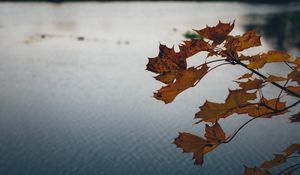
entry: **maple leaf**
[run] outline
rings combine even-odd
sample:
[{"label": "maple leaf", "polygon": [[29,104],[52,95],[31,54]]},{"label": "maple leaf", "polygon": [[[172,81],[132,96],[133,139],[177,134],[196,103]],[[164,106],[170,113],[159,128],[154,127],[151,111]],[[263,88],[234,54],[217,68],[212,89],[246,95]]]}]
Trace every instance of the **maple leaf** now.
[{"label": "maple leaf", "polygon": [[238,112],[239,108],[243,107],[250,104],[250,103],[247,101],[256,99],[256,93],[249,93],[242,89],[238,89],[240,90],[232,90],[228,91],[230,92],[224,103],[216,103],[208,101],[205,102],[204,105],[200,106],[200,110],[199,112],[195,114],[195,118],[198,119],[203,119],[196,123],[198,123],[202,121],[215,123],[214,122],[221,118],[225,118],[231,115],[236,112]]},{"label": "maple leaf", "polygon": [[272,175],[269,171],[264,169],[258,168],[257,167],[251,168],[245,167],[244,175]]},{"label": "maple leaf", "polygon": [[289,72],[288,78],[299,83],[297,84],[300,84],[300,71],[299,71],[296,69],[294,69],[290,74]]},{"label": "maple leaf", "polygon": [[264,86],[264,80],[254,78],[256,79],[252,80],[248,80],[247,82],[241,82],[237,81],[235,82],[239,83],[239,87],[244,90],[260,89],[261,88]]},{"label": "maple leaf", "polygon": [[288,79],[283,77],[273,75],[269,75],[266,80],[267,81],[271,82],[280,81],[284,81]]},{"label": "maple leaf", "polygon": [[267,161],[264,162],[261,166],[261,168],[270,169],[281,164],[285,163],[286,161],[286,157],[283,155],[279,154],[275,154],[275,158],[271,160]]},{"label": "maple leaf", "polygon": [[222,128],[221,127],[217,121],[213,126],[210,126],[206,124],[205,131],[205,137],[207,138],[207,142],[211,144],[216,145],[223,143],[226,139],[225,133],[224,132]]},{"label": "maple leaf", "polygon": [[228,50],[237,52],[238,51],[242,51],[249,48],[262,45],[261,44],[260,37],[261,36],[257,36],[255,30],[250,30],[252,31],[247,32],[241,36],[230,36],[226,38],[226,42],[224,47]]},{"label": "maple leaf", "polygon": [[183,152],[192,153],[193,153],[193,159],[196,159],[195,160],[194,164],[201,165],[203,164],[203,158],[204,154],[210,152],[226,140],[225,134],[223,130],[220,125],[216,122],[217,123],[212,126],[206,125],[205,128],[206,133],[205,134],[205,139],[199,136],[188,133],[179,133],[179,136],[175,139],[173,143],[176,144],[177,147],[182,148]]},{"label": "maple leaf", "polygon": [[247,65],[249,68],[256,69],[262,68],[266,63],[281,62],[288,61],[292,58],[291,57],[287,52],[283,51],[269,51],[269,52],[261,54],[262,55],[256,55],[248,57],[244,56],[242,56],[241,55],[240,60],[248,60],[249,62],[249,64]]},{"label": "maple leaf", "polygon": [[[280,115],[285,113],[289,111],[288,110],[284,110],[286,106],[286,102],[283,102],[277,101],[277,98],[271,99],[262,98],[262,100],[260,100],[264,103],[258,104],[251,104],[249,105],[238,109],[237,112],[239,114],[247,114],[252,117],[256,117],[269,118],[276,115]],[[279,111],[282,110],[284,111],[278,112],[274,112],[277,110]],[[274,110],[275,108],[275,111]],[[264,114],[266,115],[263,115]]]},{"label": "maple leaf", "polygon": [[294,115],[291,115],[293,116],[289,118],[291,122],[300,122],[300,112]]},{"label": "maple leaf", "polygon": [[204,147],[207,145],[206,140],[198,136],[188,133],[179,133],[179,135],[176,139],[175,137],[174,144],[178,147],[182,148],[183,150],[183,152],[192,153],[194,154],[193,159],[195,159],[194,165],[195,164],[197,164],[202,165],[203,163]]},{"label": "maple leaf", "polygon": [[208,70],[208,66],[205,64],[200,68],[202,69],[197,69],[193,67],[190,68],[186,70],[181,70],[177,73],[176,77],[176,81],[171,83],[166,86],[163,87],[155,93],[154,92],[154,96],[156,99],[164,101],[165,103],[169,103],[173,101],[178,94],[189,88],[194,86],[195,82],[201,80],[203,76],[204,77]]},{"label": "maple leaf", "polygon": [[195,30],[198,34],[208,39],[213,41],[213,44],[217,45],[223,42],[234,27],[234,21],[232,24],[228,23],[223,23],[219,21],[219,23],[214,27],[205,26],[207,27],[206,28],[199,30]]},{"label": "maple leaf", "polygon": [[247,73],[243,75],[236,80],[239,80],[249,78],[253,76],[253,73]]}]

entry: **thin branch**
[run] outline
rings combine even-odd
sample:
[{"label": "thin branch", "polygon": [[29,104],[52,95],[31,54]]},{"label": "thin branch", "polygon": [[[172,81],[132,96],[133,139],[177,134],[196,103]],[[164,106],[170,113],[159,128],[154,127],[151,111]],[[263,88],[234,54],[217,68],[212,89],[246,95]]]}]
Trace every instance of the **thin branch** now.
[{"label": "thin branch", "polygon": [[300,156],[289,156],[291,157],[286,157],[286,159],[296,158],[300,158]]},{"label": "thin branch", "polygon": [[203,65],[212,63],[221,61],[225,61],[227,59],[219,59],[215,60],[209,61],[199,65],[196,67],[195,66],[196,69],[202,67]]},{"label": "thin branch", "polygon": [[[247,65],[243,63],[239,60],[235,59],[237,60],[233,60],[237,63],[235,64],[238,64],[249,70],[259,76],[264,79],[267,79],[267,77],[257,71],[253,69],[248,67]],[[300,94],[297,93],[288,89],[288,88],[282,86],[275,82],[271,81],[268,81],[272,84],[281,89],[282,89],[290,94],[291,94],[299,98],[300,98]]]},{"label": "thin branch", "polygon": [[[278,103],[280,99],[280,97],[283,91],[283,90],[282,88],[278,96],[276,101],[275,108],[278,109]],[[284,85],[285,88],[287,84],[288,84],[289,80],[286,80],[285,84]]]},{"label": "thin branch", "polygon": [[274,112],[270,112],[268,113],[262,114],[249,120],[246,122],[241,126],[236,131],[229,139],[229,140],[224,141],[223,143],[229,143],[238,133],[242,128],[244,128],[247,124],[251,122],[257,118],[264,117],[262,116],[279,113],[289,109],[299,104],[300,102],[300,100],[298,100],[298,101],[291,105],[280,110],[275,110]]},{"label": "thin branch", "polygon": [[284,63],[292,70],[296,70],[291,66],[290,66],[285,60]]},{"label": "thin branch", "polygon": [[[214,67],[207,71],[207,73],[208,73],[218,67],[229,64],[231,63],[223,63],[221,64],[220,64]],[[197,80],[192,87],[195,87],[200,81],[201,80]]]},{"label": "thin branch", "polygon": [[[286,171],[290,169],[292,169],[292,171],[293,171],[300,168],[300,164],[295,164],[293,165],[288,167],[279,172],[278,175],[280,175]],[[298,167],[297,168],[297,166],[298,166]],[[295,167],[296,167],[296,168],[295,169]]]}]

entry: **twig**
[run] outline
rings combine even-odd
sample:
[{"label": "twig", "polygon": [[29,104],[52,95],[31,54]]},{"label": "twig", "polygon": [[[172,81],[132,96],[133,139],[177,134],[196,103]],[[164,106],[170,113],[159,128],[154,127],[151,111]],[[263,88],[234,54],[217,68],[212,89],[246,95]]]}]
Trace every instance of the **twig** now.
[{"label": "twig", "polygon": [[[257,71],[253,69],[248,67],[247,65],[243,63],[239,60],[235,59],[237,60],[233,60],[237,63],[235,64],[238,64],[249,70],[259,76],[264,79],[267,79],[267,77]],[[271,81],[268,81],[272,84],[281,89],[282,89],[290,94],[291,94],[299,98],[300,98],[300,94],[297,93],[288,89],[288,88],[282,86],[275,82]]]},{"label": "twig", "polygon": [[229,140],[224,141],[223,143],[228,143],[236,136],[239,131],[249,123],[257,118],[259,118],[266,115],[274,114],[282,112],[295,106],[300,103],[300,100],[298,100],[298,101],[291,105],[280,110],[275,110],[274,112],[270,112],[268,113],[262,114],[249,120],[246,122],[239,128],[238,129],[229,139]]},{"label": "twig", "polygon": [[[286,171],[290,169],[292,169],[292,171],[293,171],[300,168],[300,165],[300,164],[295,164],[293,165],[288,167],[279,172],[278,175],[280,175]],[[298,165],[299,167],[297,167]],[[294,168],[295,167],[297,168]]]}]

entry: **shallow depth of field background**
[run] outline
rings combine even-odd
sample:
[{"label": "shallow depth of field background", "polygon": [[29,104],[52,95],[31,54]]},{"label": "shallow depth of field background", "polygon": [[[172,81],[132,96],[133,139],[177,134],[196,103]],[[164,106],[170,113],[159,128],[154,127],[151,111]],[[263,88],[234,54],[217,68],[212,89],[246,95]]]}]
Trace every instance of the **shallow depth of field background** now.
[{"label": "shallow depth of field background", "polygon": [[[0,7],[0,162],[0,175],[59,175],[76,174],[97,175],[101,174],[114,175],[126,174],[131,175],[200,175],[241,174],[245,165],[250,166],[259,166],[264,160],[271,159],[274,153],[279,153],[290,144],[300,142],[299,124],[288,123],[288,115],[266,119],[259,119],[250,124],[229,144],[221,146],[205,156],[203,167],[193,165],[192,154],[185,154],[172,143],[179,131],[188,131],[199,135],[203,134],[204,125],[194,125],[193,116],[206,99],[219,102],[223,102],[228,93],[228,88],[235,88],[236,84],[232,80],[245,72],[241,67],[225,66],[210,73],[200,82],[198,86],[179,95],[173,103],[167,105],[152,98],[152,93],[163,85],[153,79],[154,74],[146,71],[147,57],[157,57],[159,43],[175,46],[185,39],[183,35],[187,30],[203,28],[207,25],[216,25],[219,20],[226,22],[237,21],[232,34],[241,34],[254,28],[262,37],[262,47],[248,50],[246,54],[252,54],[271,49],[287,50],[293,55],[300,55],[300,3],[288,3],[276,5],[268,4],[252,4],[233,2],[135,2],[41,3],[23,3],[1,2]],[[232,132],[249,119],[245,114],[220,121],[227,132]],[[266,70],[280,73],[287,69],[282,65],[273,65]],[[205,56],[200,54],[191,58],[190,65],[203,60]],[[278,89],[271,87],[266,93],[270,95],[278,93]],[[299,110],[299,106],[291,112]]]}]

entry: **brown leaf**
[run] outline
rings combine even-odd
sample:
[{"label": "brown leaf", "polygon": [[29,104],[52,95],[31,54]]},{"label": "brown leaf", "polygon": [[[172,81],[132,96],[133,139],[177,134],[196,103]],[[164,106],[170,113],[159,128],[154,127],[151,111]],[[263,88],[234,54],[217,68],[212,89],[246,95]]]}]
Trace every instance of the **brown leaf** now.
[{"label": "brown leaf", "polygon": [[253,73],[247,73],[237,79],[238,80],[239,80],[252,77],[253,75]]},{"label": "brown leaf", "polygon": [[293,80],[294,81],[298,82],[299,85],[300,83],[300,71],[296,69],[294,69],[289,75],[288,73],[288,78]]},{"label": "brown leaf", "polygon": [[202,121],[214,123],[215,122],[219,119],[221,118],[225,118],[231,115],[236,112],[238,112],[239,108],[249,104],[248,100],[252,100],[256,99],[256,93],[247,93],[246,90],[241,89],[239,90],[230,90],[230,92],[224,103],[216,103],[208,101],[205,102],[204,105],[200,106],[200,110],[199,112],[195,114],[195,118],[200,119],[200,123]]},{"label": "brown leaf", "polygon": [[[263,104],[252,104],[238,109],[237,112],[239,114],[247,114],[252,117],[258,117],[261,116],[262,118],[270,118],[273,116],[280,115],[285,113],[289,111],[287,110],[285,110],[280,112],[274,113],[274,110],[267,108],[270,107],[274,109],[277,107],[277,110],[283,110],[286,106],[286,102],[280,102],[276,103],[277,99],[278,98],[268,100],[268,99],[263,98],[263,103],[269,107],[264,106]],[[263,116],[262,117],[263,114],[267,114]],[[276,105],[277,103],[277,106]]]},{"label": "brown leaf", "polygon": [[258,167],[251,168],[245,167],[244,175],[272,175],[269,171],[261,168],[256,168]]},{"label": "brown leaf", "polygon": [[188,133],[179,133],[179,136],[174,140],[174,144],[176,144],[176,146],[182,148],[183,150],[183,152],[193,153],[194,154],[193,158],[195,159],[195,164],[203,164],[204,147],[206,146],[206,140],[198,136]]},{"label": "brown leaf", "polygon": [[287,147],[284,151],[287,157],[288,156],[289,156],[295,153],[296,151],[299,155],[300,153],[300,144],[294,144],[290,145],[288,148]]},{"label": "brown leaf", "polygon": [[258,89],[262,88],[264,86],[263,82],[264,84],[264,81],[260,79],[256,79],[256,78],[253,80],[249,80],[246,82],[240,82],[236,81],[243,90],[247,90]]},{"label": "brown leaf", "polygon": [[191,87],[195,84],[196,81],[201,80],[202,77],[205,76],[208,70],[208,66],[205,64],[199,70],[193,67],[190,68],[186,70],[180,70],[177,74],[176,81],[171,83],[166,86],[163,87],[155,93],[154,92],[154,96],[156,99],[164,101],[165,103],[169,103],[173,101],[178,94]]},{"label": "brown leaf", "polygon": [[246,58],[249,62],[248,67],[253,69],[257,69],[261,68],[267,63],[279,62],[288,61],[291,57],[287,52],[281,51],[270,51],[268,52],[260,55],[256,55],[251,57],[244,57],[241,59],[246,60]]},{"label": "brown leaf", "polygon": [[252,31],[247,32],[241,36],[231,36],[226,39],[226,42],[224,47],[228,50],[237,51],[242,51],[249,48],[257,46],[260,46],[261,44],[260,40],[260,36],[257,36],[255,30],[250,30]]},{"label": "brown leaf", "polygon": [[271,82],[280,81],[284,81],[288,79],[283,77],[273,75],[269,75],[266,80],[267,81]]},{"label": "brown leaf", "polygon": [[213,44],[219,44],[223,42],[234,27],[234,21],[232,24],[228,23],[223,23],[219,21],[219,22],[215,27],[211,27],[207,26],[206,28],[199,30],[195,30],[198,34],[204,37],[213,41]]},{"label": "brown leaf", "polygon": [[270,169],[281,164],[285,163],[286,161],[286,157],[283,155],[279,154],[275,154],[275,158],[271,160],[267,161],[264,162],[261,166],[261,168]]},{"label": "brown leaf", "polygon": [[300,122],[300,112],[294,115],[291,115],[293,116],[289,118],[291,122]]},{"label": "brown leaf", "polygon": [[208,143],[215,145],[222,143],[226,140],[226,138],[225,134],[223,130],[217,121],[213,126],[210,126],[206,124],[205,131],[205,136],[207,140]]},{"label": "brown leaf", "polygon": [[[286,88],[298,94],[300,94],[300,86],[296,87],[293,86],[289,86]],[[289,95],[291,95],[290,93]]]}]

